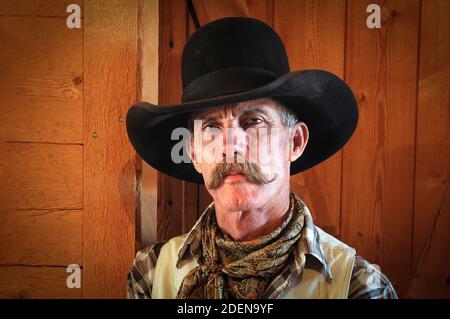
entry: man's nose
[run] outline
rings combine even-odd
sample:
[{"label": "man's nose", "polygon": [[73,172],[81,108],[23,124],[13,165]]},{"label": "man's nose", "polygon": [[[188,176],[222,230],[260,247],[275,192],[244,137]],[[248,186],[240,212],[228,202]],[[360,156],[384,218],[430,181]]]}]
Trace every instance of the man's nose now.
[{"label": "man's nose", "polygon": [[229,127],[225,129],[224,140],[224,150],[223,155],[227,158],[233,158],[237,156],[244,158],[246,151],[246,134],[244,130],[240,127]]}]

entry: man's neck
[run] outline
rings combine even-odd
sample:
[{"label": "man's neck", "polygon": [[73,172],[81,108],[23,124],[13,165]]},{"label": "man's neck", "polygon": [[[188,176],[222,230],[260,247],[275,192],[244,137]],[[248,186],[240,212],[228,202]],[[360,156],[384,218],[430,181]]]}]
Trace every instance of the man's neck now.
[{"label": "man's neck", "polygon": [[236,241],[249,241],[270,233],[280,226],[287,217],[289,212],[290,198],[289,189],[281,195],[266,203],[260,207],[251,210],[243,211],[224,211],[219,207],[215,206],[216,215],[218,226],[222,233],[226,234]]}]

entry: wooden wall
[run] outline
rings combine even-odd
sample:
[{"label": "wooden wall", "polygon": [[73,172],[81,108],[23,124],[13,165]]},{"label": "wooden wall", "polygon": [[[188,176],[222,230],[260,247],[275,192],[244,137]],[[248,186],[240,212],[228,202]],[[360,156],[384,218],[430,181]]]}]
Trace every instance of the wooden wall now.
[{"label": "wooden wall", "polygon": [[[40,1],[10,1],[0,0],[0,153],[2,158],[0,165],[0,298],[34,298],[125,297],[127,275],[135,254],[136,202],[137,192],[136,171],[140,163],[127,138],[124,119],[129,106],[138,99],[140,84],[138,39],[139,9],[143,2],[135,1]],[[66,27],[66,6],[74,2],[81,6],[82,29],[70,29]],[[77,263],[82,269],[81,289],[68,289],[66,266]]]},{"label": "wooden wall", "polygon": [[[143,164],[132,149],[126,136],[124,120],[129,105],[139,99],[162,103],[178,102],[181,95],[180,57],[184,43],[194,29],[185,0],[163,0],[158,7],[158,0],[112,1],[0,1],[0,246],[0,297],[34,298],[49,297],[125,297],[126,276],[135,252],[143,243],[187,232],[211,199],[203,187],[164,176]],[[285,42],[292,69],[320,68],[332,71],[349,83],[359,102],[360,122],[356,133],[346,148],[315,168],[292,178],[292,188],[307,202],[319,226],[358,249],[362,256],[380,265],[397,287],[402,297],[449,297],[449,262],[446,253],[450,223],[449,173],[450,169],[450,79],[449,60],[450,3],[445,0],[302,0],[192,0],[201,24],[226,16],[251,16],[266,21],[278,31]],[[382,8],[382,29],[369,29],[365,25],[368,3],[378,3]],[[67,289],[66,266],[73,263],[82,267],[82,289]],[[82,29],[68,29],[65,24],[69,3],[81,4]],[[159,22],[159,50],[156,43]]]},{"label": "wooden wall", "polygon": [[32,6],[26,1],[0,1],[0,137],[1,141],[0,182],[1,195],[0,222],[0,296],[24,298],[31,297],[82,297],[82,289],[67,289],[66,284],[66,266],[73,263],[83,266],[82,236],[83,186],[83,35],[82,29],[68,29],[65,24],[67,3],[60,1],[47,6],[37,0]]},{"label": "wooden wall", "polygon": [[[351,87],[359,103],[360,118],[357,131],[345,148],[323,163],[308,171],[292,177],[292,189],[306,201],[314,216],[317,225],[357,249],[360,254],[371,262],[379,264],[394,284],[401,297],[450,297],[448,281],[450,263],[444,246],[450,239],[450,196],[449,192],[450,158],[450,100],[449,96],[450,78],[450,3],[445,0],[301,0],[192,0],[200,25],[225,16],[248,16],[260,19],[273,26],[285,42],[292,70],[315,68],[329,70],[345,80]],[[184,42],[194,29],[185,0],[168,0],[162,2],[160,8],[159,94],[160,103],[179,102],[181,94],[180,58]],[[184,182],[158,174],[158,213],[157,238],[164,239],[187,232],[211,199],[203,187]],[[382,29],[370,29],[366,27],[367,5],[377,3],[382,9]]]}]

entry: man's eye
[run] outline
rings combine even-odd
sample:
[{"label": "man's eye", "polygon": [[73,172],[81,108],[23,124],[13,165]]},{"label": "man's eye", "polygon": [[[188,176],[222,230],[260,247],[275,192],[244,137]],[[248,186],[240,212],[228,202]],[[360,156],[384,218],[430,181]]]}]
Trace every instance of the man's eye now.
[{"label": "man's eye", "polygon": [[263,122],[264,121],[260,118],[254,117],[256,118],[251,118],[244,123],[247,125],[254,125],[259,124]]},{"label": "man's eye", "polygon": [[203,127],[203,130],[206,131],[210,131],[214,129],[218,128],[218,125],[214,123],[207,123],[209,124],[205,124]]}]

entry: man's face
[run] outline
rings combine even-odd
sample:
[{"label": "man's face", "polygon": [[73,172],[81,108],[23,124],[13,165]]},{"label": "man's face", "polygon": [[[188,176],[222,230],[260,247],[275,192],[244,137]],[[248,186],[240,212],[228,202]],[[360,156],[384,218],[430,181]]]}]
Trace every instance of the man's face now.
[{"label": "man's face", "polygon": [[284,191],[289,190],[290,164],[300,156],[306,145],[308,137],[308,131],[306,125],[300,122],[290,129],[282,123],[278,105],[271,99],[261,99],[252,101],[218,107],[194,113],[194,132],[190,150],[190,155],[197,171],[203,175],[206,187],[217,205],[228,211],[234,211],[255,209],[263,206],[270,201],[274,201]]}]

